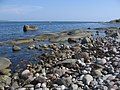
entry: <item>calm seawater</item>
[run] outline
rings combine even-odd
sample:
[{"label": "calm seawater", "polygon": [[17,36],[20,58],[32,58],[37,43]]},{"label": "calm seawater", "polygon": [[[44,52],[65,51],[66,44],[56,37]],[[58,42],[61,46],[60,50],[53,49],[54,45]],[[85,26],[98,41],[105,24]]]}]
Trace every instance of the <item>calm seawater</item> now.
[{"label": "calm seawater", "polygon": [[[53,32],[57,32],[62,31],[76,29],[85,29],[90,27],[91,28],[109,27],[120,27],[120,24],[116,24],[102,23],[98,23],[82,22],[0,22],[0,41],[12,40],[13,39],[24,38],[33,36],[45,33]],[[39,29],[37,31],[23,32],[23,26],[26,25],[34,25],[38,27]]]},{"label": "calm seawater", "polygon": [[[16,39],[20,39],[30,37],[37,35],[39,35],[45,33],[57,32],[69,30],[76,29],[81,29],[85,30],[85,29],[90,27],[91,28],[95,28],[112,27],[120,27],[120,24],[101,23],[97,23],[83,22],[0,22],[0,42],[3,41]],[[15,66],[23,60],[27,62],[28,61],[33,61],[33,62],[37,60],[35,57],[35,56],[40,55],[41,51],[35,50],[28,50],[27,47],[29,46],[21,46],[23,45],[19,46],[22,48],[21,51],[17,52],[14,53],[11,46],[0,46],[0,57],[5,57],[9,58],[12,62],[12,69],[15,70],[16,70],[17,66]],[[23,26],[26,25],[33,25],[38,26],[39,29],[35,31],[23,32]],[[20,65],[23,67],[24,64]],[[41,43],[43,42],[40,43],[42,44],[45,42]]]}]

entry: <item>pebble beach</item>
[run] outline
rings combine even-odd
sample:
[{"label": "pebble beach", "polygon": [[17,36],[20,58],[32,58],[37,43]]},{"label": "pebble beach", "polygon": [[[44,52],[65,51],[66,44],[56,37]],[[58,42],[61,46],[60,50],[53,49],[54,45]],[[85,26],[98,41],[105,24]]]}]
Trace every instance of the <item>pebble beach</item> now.
[{"label": "pebble beach", "polygon": [[[18,64],[19,70],[18,68],[14,69],[14,73],[10,67],[12,63],[10,59],[5,57],[0,57],[0,90],[120,90],[120,32],[117,28],[117,30],[111,30],[112,28],[110,30],[105,28],[101,29],[105,34],[105,36],[104,37],[99,34],[100,30],[96,29],[97,30],[94,36],[92,32],[90,32],[89,27],[88,31],[75,30],[62,32],[58,33],[54,33],[46,34],[38,36],[23,40],[18,40],[3,42],[1,42],[1,46],[5,45],[9,45],[10,46],[12,51],[14,52],[18,52],[22,51],[21,45],[25,45],[28,46],[24,48],[28,49],[31,53],[33,49],[42,52],[40,55],[38,51],[38,55],[34,58],[36,58],[36,63],[34,63],[30,62],[26,63],[22,60],[20,64]],[[40,44],[38,43],[45,40],[49,40],[50,43],[46,44]]]}]

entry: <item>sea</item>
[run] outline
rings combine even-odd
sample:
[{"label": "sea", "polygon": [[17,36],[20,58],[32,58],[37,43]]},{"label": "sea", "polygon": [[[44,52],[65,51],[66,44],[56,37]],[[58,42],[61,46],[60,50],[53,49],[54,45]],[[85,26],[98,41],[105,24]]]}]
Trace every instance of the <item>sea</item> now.
[{"label": "sea", "polygon": [[[103,23],[97,22],[0,22],[0,41],[12,40],[17,39],[25,38],[33,36],[38,35],[45,33],[58,32],[69,30],[76,29],[82,29],[80,30],[84,29],[83,30],[87,28],[97,28],[112,27],[120,27],[120,24]],[[26,25],[33,25],[38,27],[38,30],[33,32],[34,31],[28,32],[23,32],[23,26]]]},{"label": "sea", "polygon": [[[19,22],[13,21],[15,22],[11,21],[13,22],[7,21],[9,22],[0,22],[0,42],[4,41],[8,41],[11,40],[27,38],[42,34],[48,33],[52,33],[66,31],[75,29],[86,30],[87,28],[91,28],[90,31],[91,29],[94,33],[94,28],[99,28],[116,27],[120,27],[120,24],[111,23],[95,22],[69,22],[65,21],[60,22],[56,21],[50,22],[47,21],[43,22],[34,21],[34,22],[31,21],[27,22]],[[19,46],[23,49],[19,52],[14,52],[12,51],[12,47],[10,46],[6,46],[2,45],[4,46],[0,46],[0,57],[6,57],[10,59],[12,63],[12,69],[15,70],[17,69],[15,68],[19,68],[20,64],[22,65],[22,68],[24,64],[21,63],[25,63],[29,61],[34,62],[38,61],[37,60],[37,58],[33,58],[36,56],[41,54],[39,53],[42,53],[42,51],[34,50],[30,50],[30,52],[27,48],[27,46]],[[23,30],[23,26],[25,25],[33,25],[38,27],[38,30],[34,31],[24,32]]]}]

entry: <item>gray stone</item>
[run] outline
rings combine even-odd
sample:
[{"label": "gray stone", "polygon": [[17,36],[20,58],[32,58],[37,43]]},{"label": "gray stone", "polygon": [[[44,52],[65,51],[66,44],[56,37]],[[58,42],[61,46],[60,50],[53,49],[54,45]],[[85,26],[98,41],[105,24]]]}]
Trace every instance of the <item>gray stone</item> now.
[{"label": "gray stone", "polygon": [[11,81],[11,78],[9,76],[5,75],[0,75],[0,82],[7,84],[5,85],[10,85]]},{"label": "gray stone", "polygon": [[11,62],[9,59],[2,57],[0,57],[0,70],[7,68],[10,66]]},{"label": "gray stone", "polygon": [[39,29],[38,28],[37,26],[28,25],[24,25],[23,30],[24,32],[29,31],[33,30],[32,31]]},{"label": "gray stone", "polygon": [[93,82],[93,77],[89,74],[85,75],[83,78],[83,82],[88,85],[89,85],[92,80]]},{"label": "gray stone", "polygon": [[70,88],[70,90],[78,90],[78,85],[76,84],[72,84]]},{"label": "gray stone", "polygon": [[107,86],[103,86],[103,88],[104,90],[108,90],[108,87]]},{"label": "gray stone", "polygon": [[26,69],[27,70],[24,70],[21,74],[21,78],[26,80],[27,79],[28,79],[31,74],[31,72],[30,71]]},{"label": "gray stone", "polygon": [[28,88],[33,88],[35,86],[31,84],[27,84],[29,85],[26,85],[23,87]]},{"label": "gray stone", "polygon": [[34,87],[36,88],[40,88],[41,87],[41,83],[39,83]]},{"label": "gray stone", "polygon": [[72,82],[72,78],[70,77],[66,77],[62,79],[65,86],[69,86]]},{"label": "gray stone", "polygon": [[106,59],[102,58],[101,60],[101,58],[97,58],[96,63],[103,65],[106,63]]},{"label": "gray stone", "polygon": [[75,64],[77,61],[77,59],[66,59],[66,60],[58,62],[57,65],[60,64]]},{"label": "gray stone", "polygon": [[93,71],[95,75],[100,76],[102,76],[101,70],[99,69]]},{"label": "gray stone", "polygon": [[11,87],[14,87],[12,88],[17,89],[19,86],[17,81],[15,81],[13,82]]}]

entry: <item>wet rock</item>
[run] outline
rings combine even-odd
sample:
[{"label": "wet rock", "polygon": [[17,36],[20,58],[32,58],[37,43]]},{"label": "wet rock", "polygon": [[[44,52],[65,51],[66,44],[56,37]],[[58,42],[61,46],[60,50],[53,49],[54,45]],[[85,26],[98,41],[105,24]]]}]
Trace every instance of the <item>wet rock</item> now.
[{"label": "wet rock", "polygon": [[18,46],[14,45],[12,48],[13,51],[20,51],[22,49]]},{"label": "wet rock", "polygon": [[30,50],[35,48],[35,45],[33,44],[29,46],[28,45],[28,49],[30,49]]},{"label": "wet rock", "polygon": [[24,25],[23,30],[24,32],[29,31],[33,30],[32,31],[39,29],[38,28],[37,26],[28,25]]},{"label": "wet rock", "polygon": [[40,45],[35,45],[35,49],[40,50],[41,50],[41,49]]},{"label": "wet rock", "polygon": [[93,77],[90,75],[88,74],[83,77],[83,82],[88,85],[89,85],[92,80],[93,82]]}]

